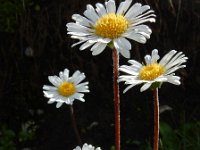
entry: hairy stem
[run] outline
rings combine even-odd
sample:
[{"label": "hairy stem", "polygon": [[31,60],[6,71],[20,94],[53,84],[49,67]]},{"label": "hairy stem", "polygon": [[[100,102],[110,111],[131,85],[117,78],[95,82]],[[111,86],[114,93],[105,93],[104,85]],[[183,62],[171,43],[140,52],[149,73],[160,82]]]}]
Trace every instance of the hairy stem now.
[{"label": "hairy stem", "polygon": [[78,131],[76,122],[74,114],[73,106],[72,105],[68,106],[70,107],[70,113],[72,124],[73,129],[75,134],[75,136],[79,145],[81,146],[82,144],[80,136]]},{"label": "hairy stem", "polygon": [[154,150],[158,150],[159,140],[159,105],[158,92],[158,88],[157,88],[153,90],[154,104],[154,141],[153,148]]},{"label": "hairy stem", "polygon": [[114,48],[112,52],[113,62],[113,87],[114,97],[114,101],[115,117],[115,142],[116,150],[120,150],[120,105],[119,88],[118,82],[117,79],[118,81],[119,72],[118,67],[119,69],[119,56],[118,51]]}]

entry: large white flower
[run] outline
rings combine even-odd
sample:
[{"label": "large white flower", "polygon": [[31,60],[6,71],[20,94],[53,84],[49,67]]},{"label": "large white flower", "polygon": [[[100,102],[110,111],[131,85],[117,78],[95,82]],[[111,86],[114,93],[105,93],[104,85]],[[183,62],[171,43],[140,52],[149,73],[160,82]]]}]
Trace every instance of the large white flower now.
[{"label": "large white flower", "polygon": [[80,83],[81,81],[85,79],[85,74],[80,72],[79,70],[75,71],[71,77],[69,77],[69,71],[70,70],[66,69],[62,72],[62,70],[59,74],[59,78],[58,76],[50,76],[48,77],[49,81],[53,84],[53,86],[45,85],[43,87],[43,92],[45,97],[49,98],[49,99],[48,103],[52,103],[57,102],[56,107],[59,108],[64,103],[72,105],[74,100],[77,99],[83,102],[85,101],[83,98],[85,92],[89,92],[88,86],[88,82]]},{"label": "large white flower", "polygon": [[74,149],[72,150],[100,150],[102,149],[100,147],[94,148],[94,146],[90,145],[89,145],[86,143],[85,143],[82,148],[82,149],[81,148],[81,147],[78,146]]},{"label": "large white flower", "polygon": [[142,23],[149,22],[155,22],[155,15],[153,10],[150,10],[150,5],[143,5],[139,3],[135,3],[135,4],[131,6],[132,0],[126,0],[120,3],[118,10],[114,0],[110,0],[107,2],[105,2],[105,5],[98,3],[96,4],[96,8],[89,4],[87,6],[83,16],[76,14],[73,15],[72,18],[75,22],[68,23],[67,25],[68,34],[72,35],[71,38],[77,39],[80,41],[72,45],[73,46],[77,45],[82,43],[79,50],[83,50],[91,46],[91,50],[93,55],[97,55],[101,53],[105,49],[108,44],[114,46],[125,58],[130,58],[131,43],[126,39],[130,39],[142,43],[146,43],[147,39],[149,39],[152,32],[148,26]]},{"label": "large white flower", "polygon": [[157,83],[168,82],[176,85],[180,85],[180,78],[179,76],[175,76],[175,71],[181,68],[183,68],[187,66],[182,64],[186,62],[187,58],[188,59],[182,52],[178,52],[174,50],[172,50],[163,57],[159,62],[158,64],[157,60],[159,59],[158,51],[159,50],[155,49],[152,52],[151,56],[146,54],[145,59],[145,65],[140,63],[139,62],[134,60],[131,60],[127,61],[131,64],[130,66],[124,65],[122,65],[119,69],[119,70],[128,74],[130,75],[120,75],[118,81],[120,82],[125,80],[125,84],[129,85],[124,91],[124,93],[128,90],[136,85],[144,83],[140,90],[141,92],[148,89],[153,83]]}]

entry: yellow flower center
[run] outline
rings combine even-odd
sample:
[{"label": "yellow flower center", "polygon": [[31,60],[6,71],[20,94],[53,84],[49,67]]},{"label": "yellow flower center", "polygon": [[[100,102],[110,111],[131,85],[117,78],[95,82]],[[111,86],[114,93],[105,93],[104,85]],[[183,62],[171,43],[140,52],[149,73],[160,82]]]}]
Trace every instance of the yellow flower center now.
[{"label": "yellow flower center", "polygon": [[164,74],[165,70],[163,66],[159,64],[155,63],[151,64],[150,64],[142,67],[139,73],[139,78],[143,80],[153,80],[159,76],[163,74]]},{"label": "yellow flower center", "polygon": [[76,88],[74,84],[67,82],[63,82],[58,88],[58,93],[59,91],[60,95],[64,96],[68,97],[66,96],[71,96],[72,95],[76,92]]},{"label": "yellow flower center", "polygon": [[113,39],[118,37],[122,35],[127,29],[128,27],[128,23],[127,19],[123,16],[118,14],[111,13],[106,15],[105,15],[98,19],[98,20],[95,25],[95,30],[96,34],[100,36],[105,38],[109,38]]}]

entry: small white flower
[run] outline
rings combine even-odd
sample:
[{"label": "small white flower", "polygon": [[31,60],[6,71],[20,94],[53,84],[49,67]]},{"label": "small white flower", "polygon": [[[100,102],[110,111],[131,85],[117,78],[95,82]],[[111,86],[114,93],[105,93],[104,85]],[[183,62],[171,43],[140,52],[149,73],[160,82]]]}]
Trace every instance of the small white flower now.
[{"label": "small white flower", "polygon": [[130,75],[121,75],[118,80],[120,82],[125,80],[125,84],[129,85],[124,91],[124,93],[128,90],[136,85],[144,83],[140,90],[141,92],[147,90],[153,83],[157,83],[168,82],[176,85],[180,85],[180,78],[179,76],[175,76],[175,71],[181,68],[183,68],[187,66],[182,64],[186,62],[187,58],[188,59],[182,52],[178,52],[174,50],[172,50],[168,53],[157,63],[157,60],[160,58],[158,54],[158,50],[154,49],[152,52],[151,57],[150,55],[146,55],[145,57],[145,61],[146,65],[144,65],[134,60],[131,60],[127,61],[131,64],[130,66],[124,65],[122,65],[119,69],[119,70],[128,74]]},{"label": "small white flower", "polygon": [[148,26],[142,23],[149,22],[155,22],[155,15],[153,10],[150,10],[150,5],[143,5],[139,3],[132,4],[131,6],[132,0],[126,0],[120,3],[118,8],[116,8],[115,0],[108,0],[104,5],[100,3],[96,3],[96,8],[89,4],[87,6],[83,16],[78,14],[73,14],[72,19],[76,22],[67,23],[67,28],[68,34],[72,35],[71,38],[80,40],[79,42],[72,45],[73,46],[77,45],[82,43],[79,50],[83,50],[91,46],[92,55],[97,55],[101,53],[105,49],[108,44],[114,46],[117,51],[127,58],[130,58],[131,43],[127,39],[133,40],[142,43],[146,43],[147,39],[149,39],[152,32]]},{"label": "small white flower", "polygon": [[49,98],[49,99],[48,103],[50,104],[56,102],[57,102],[56,107],[59,108],[64,103],[72,105],[74,100],[77,99],[83,102],[85,101],[83,98],[85,92],[89,92],[88,86],[88,82],[80,83],[81,81],[85,79],[85,74],[80,72],[79,70],[75,71],[71,77],[69,77],[69,71],[70,70],[66,69],[62,72],[62,70],[59,74],[59,78],[58,76],[50,76],[48,77],[49,81],[54,85],[52,86],[44,85],[43,88],[43,92],[45,97]]},{"label": "small white flower", "polygon": [[86,143],[85,143],[82,148],[82,149],[81,148],[81,147],[78,146],[74,149],[72,150],[100,150],[102,149],[100,147],[94,148],[94,146],[90,145],[89,145]]}]

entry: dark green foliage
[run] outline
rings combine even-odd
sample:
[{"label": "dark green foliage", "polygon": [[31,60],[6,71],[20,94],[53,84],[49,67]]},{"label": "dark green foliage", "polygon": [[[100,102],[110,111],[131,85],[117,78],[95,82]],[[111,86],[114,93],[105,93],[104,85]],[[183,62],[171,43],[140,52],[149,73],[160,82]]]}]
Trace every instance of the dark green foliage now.
[{"label": "dark green foliage", "polygon": [[180,128],[176,129],[174,129],[167,124],[163,122],[160,125],[160,132],[161,136],[160,147],[161,150],[191,150],[200,149],[200,138],[199,140],[200,134],[200,126],[199,122],[189,123],[181,124]]},{"label": "dark green foliage", "polygon": [[16,1],[10,0],[1,0],[0,7],[0,31],[3,32],[15,32],[19,25],[21,20],[20,19],[20,15],[24,15],[22,14],[27,12],[26,11],[27,7],[34,7],[34,9],[32,10],[38,11],[40,10],[40,6],[37,4],[35,4],[35,1],[29,0],[14,0]]},{"label": "dark green foliage", "polygon": [[16,136],[15,132],[13,130],[9,129],[5,126],[1,126],[0,129],[0,150],[16,150],[14,140]]},{"label": "dark green foliage", "polygon": [[14,130],[7,127],[5,126],[7,125],[1,125],[0,128],[0,150],[16,150],[17,148],[17,144],[25,146],[28,145],[25,143],[29,143],[29,142],[34,140],[37,127],[33,122],[29,121],[30,122],[23,123],[21,126],[21,130],[20,128],[19,132],[14,131]]}]

